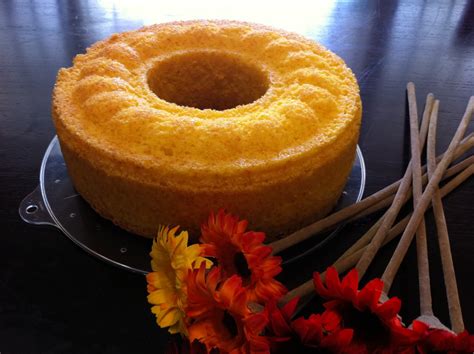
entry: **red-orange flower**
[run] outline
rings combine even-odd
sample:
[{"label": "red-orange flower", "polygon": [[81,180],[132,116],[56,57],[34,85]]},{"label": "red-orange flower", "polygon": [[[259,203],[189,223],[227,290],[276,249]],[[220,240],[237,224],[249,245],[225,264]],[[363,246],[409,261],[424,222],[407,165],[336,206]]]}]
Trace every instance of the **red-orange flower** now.
[{"label": "red-orange flower", "polygon": [[268,341],[260,335],[265,325],[265,317],[261,314],[252,314],[248,308],[246,292],[242,286],[242,281],[240,277],[235,275],[222,281],[220,267],[214,267],[207,275],[204,265],[198,270],[191,271],[188,280],[188,305],[186,313],[191,323],[188,328],[190,342],[197,340],[206,345],[208,351],[216,348],[225,353],[269,353]]},{"label": "red-orange flower", "polygon": [[268,322],[265,333],[271,344],[271,352],[275,354],[292,352],[299,353],[310,353],[321,352],[342,353],[352,340],[352,329],[341,329],[340,324],[341,318],[337,313],[326,310],[322,315],[318,314],[311,315],[308,319],[300,318],[293,321],[291,319],[297,306],[298,298],[294,298],[282,307],[278,307],[275,302],[270,302],[265,309],[265,313]]},{"label": "red-orange flower", "polygon": [[271,248],[263,244],[265,234],[261,232],[245,231],[248,224],[246,220],[240,220],[235,216],[226,213],[221,209],[215,216],[212,212],[207,223],[201,226],[201,242],[203,243],[204,255],[215,258],[221,269],[224,279],[236,274],[242,278],[243,284],[250,301],[263,303],[271,299],[278,299],[287,291],[283,285],[273,278],[281,272],[281,258],[271,256]]},{"label": "red-orange flower", "polygon": [[415,320],[412,325],[414,331],[420,335],[420,340],[418,344],[418,351],[422,353],[439,352],[451,354],[460,353],[474,353],[474,336],[465,331],[457,335],[454,333],[446,330],[438,329],[430,329],[428,325],[423,322]]},{"label": "red-orange flower", "polygon": [[417,333],[403,326],[398,315],[402,302],[397,298],[392,298],[383,303],[379,302],[383,287],[383,282],[379,279],[372,280],[362,289],[358,291],[358,275],[356,270],[350,271],[341,282],[335,267],[329,267],[326,272],[326,285],[324,285],[319,273],[315,273],[313,277],[316,292],[322,297],[329,301],[324,304],[326,308],[338,313],[341,317],[344,328],[352,328],[354,332],[352,347],[348,352],[357,353],[370,353],[374,352],[387,353],[409,353],[414,352],[414,345],[419,338]]}]

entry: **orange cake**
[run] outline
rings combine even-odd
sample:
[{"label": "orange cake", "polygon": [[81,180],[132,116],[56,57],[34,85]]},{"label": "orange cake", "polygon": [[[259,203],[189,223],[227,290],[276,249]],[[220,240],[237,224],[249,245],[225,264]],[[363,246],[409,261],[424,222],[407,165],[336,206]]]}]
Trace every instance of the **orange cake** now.
[{"label": "orange cake", "polygon": [[155,236],[159,224],[180,225],[197,235],[200,226],[211,210],[222,208],[250,221],[252,229],[266,231],[270,241],[308,224],[327,214],[339,198],[352,166],[360,128],[361,108],[358,84],[352,72],[340,58],[320,45],[295,34],[253,24],[228,21],[191,21],[156,25],[113,36],[96,44],[74,59],[73,67],[59,70],[53,96],[53,117],[68,170],[76,189],[99,214],[125,229],[142,236]]}]

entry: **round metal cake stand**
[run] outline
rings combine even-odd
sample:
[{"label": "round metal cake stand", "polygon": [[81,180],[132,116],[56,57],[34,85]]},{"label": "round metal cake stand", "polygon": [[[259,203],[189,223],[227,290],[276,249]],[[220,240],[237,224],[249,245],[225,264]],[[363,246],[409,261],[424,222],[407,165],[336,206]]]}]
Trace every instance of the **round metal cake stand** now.
[{"label": "round metal cake stand", "polygon": [[[97,214],[75,190],[68,174],[66,166],[57,137],[54,137],[47,149],[42,161],[39,179],[39,186],[21,201],[18,213],[25,222],[36,225],[47,225],[55,227],[62,231],[69,239],[90,254],[106,262],[130,271],[145,274],[150,271],[150,260],[151,240],[134,235],[121,229]],[[358,146],[357,153],[352,170],[344,191],[335,209],[336,210],[356,202],[362,198],[365,184],[365,169],[363,157]],[[285,263],[294,261],[322,247],[338,234],[339,228],[330,233],[322,240],[318,237],[318,243],[306,246],[304,252],[298,252],[285,260]]]}]

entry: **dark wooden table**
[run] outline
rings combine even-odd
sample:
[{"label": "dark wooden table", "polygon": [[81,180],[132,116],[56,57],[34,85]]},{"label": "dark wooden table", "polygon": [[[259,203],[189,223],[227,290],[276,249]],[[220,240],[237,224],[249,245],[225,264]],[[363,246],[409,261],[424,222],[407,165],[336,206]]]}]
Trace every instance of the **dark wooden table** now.
[{"label": "dark wooden table", "polygon": [[[70,64],[72,58],[94,42],[116,32],[138,28],[145,24],[192,17],[215,17],[251,20],[298,31],[321,42],[342,57],[359,78],[364,109],[360,143],[367,166],[366,194],[373,193],[401,176],[409,159],[409,139],[405,105],[405,85],[410,79],[416,83],[420,106],[425,95],[431,90],[441,101],[439,139],[439,151],[447,146],[463,112],[469,96],[474,94],[474,1],[327,1],[305,7],[294,1],[292,6],[274,4],[268,9],[252,1],[234,2],[235,8],[210,1],[196,2],[188,7],[175,4],[155,4],[150,8],[142,1],[121,2],[99,1],[0,1],[0,204],[1,237],[0,248],[0,353],[161,353],[167,338],[165,331],[158,329],[147,303],[144,277],[115,268],[91,257],[54,229],[30,226],[20,220],[17,210],[20,200],[37,186],[40,161],[47,146],[55,133],[50,116],[51,92],[57,70]],[[473,283],[474,249],[474,179],[470,179],[444,201],[467,330],[474,331],[474,287]],[[375,216],[346,227],[340,236],[324,250],[286,268],[280,279],[290,288],[310,277],[312,271],[324,269],[342,250],[375,220]],[[402,316],[408,322],[418,315],[416,253],[412,246],[393,286],[392,294],[403,298]],[[449,319],[432,215],[427,218],[430,243],[432,285],[435,312],[447,324]],[[394,248],[393,243],[381,251],[366,277],[380,276]]]}]

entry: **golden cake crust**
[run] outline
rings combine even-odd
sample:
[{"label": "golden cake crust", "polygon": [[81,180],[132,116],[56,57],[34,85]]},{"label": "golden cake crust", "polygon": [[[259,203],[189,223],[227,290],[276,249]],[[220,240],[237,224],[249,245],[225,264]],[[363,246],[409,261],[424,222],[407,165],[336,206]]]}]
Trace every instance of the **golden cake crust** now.
[{"label": "golden cake crust", "polygon": [[[356,79],[341,59],[321,46],[298,35],[254,24],[229,21],[190,21],[156,25],[113,36],[90,47],[86,54],[77,56],[72,67],[60,70],[53,94],[53,117],[69,172],[78,191],[99,213],[132,232],[153,237],[159,224],[179,224],[196,232],[209,211],[222,207],[249,219],[254,227],[267,232],[273,238],[298,228],[321,217],[330,210],[338,198],[351,168],[360,125],[361,105]],[[157,96],[156,91],[178,102],[182,91],[191,96],[201,88],[208,89],[210,79],[198,81],[210,71],[197,72],[189,71],[180,80],[190,76],[194,87],[186,93],[185,86],[179,90],[167,81],[166,75],[199,61],[216,61],[224,68],[231,64],[244,77],[238,85],[248,85],[247,91],[227,86],[219,88],[223,109],[202,109],[169,102]],[[248,97],[239,97],[246,103],[255,95],[263,94],[253,102],[226,109],[238,92],[245,92]],[[212,100],[212,95],[203,95],[188,102]]]}]

